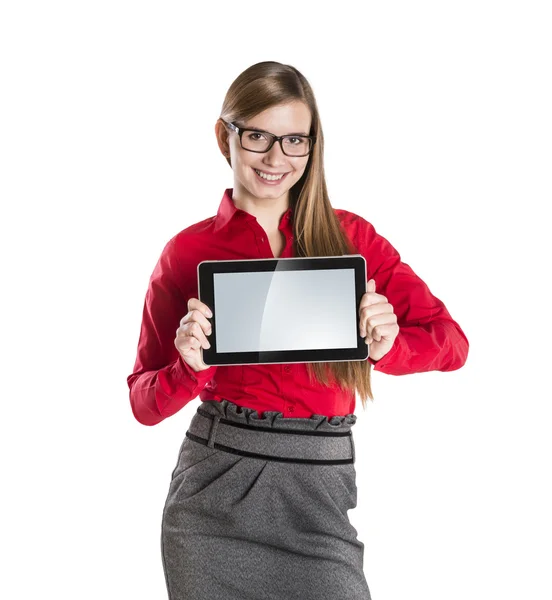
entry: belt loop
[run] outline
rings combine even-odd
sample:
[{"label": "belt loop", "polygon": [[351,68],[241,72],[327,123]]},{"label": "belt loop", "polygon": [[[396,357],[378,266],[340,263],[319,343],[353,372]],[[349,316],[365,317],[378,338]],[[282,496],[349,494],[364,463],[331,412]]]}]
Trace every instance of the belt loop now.
[{"label": "belt loop", "polygon": [[352,454],[353,464],[354,464],[356,459],[355,452],[355,447],[352,430],[350,430],[350,438]]},{"label": "belt loop", "polygon": [[211,448],[215,448],[214,447],[216,432],[221,416],[216,414],[213,418],[213,422],[211,428],[208,441],[207,446]]}]

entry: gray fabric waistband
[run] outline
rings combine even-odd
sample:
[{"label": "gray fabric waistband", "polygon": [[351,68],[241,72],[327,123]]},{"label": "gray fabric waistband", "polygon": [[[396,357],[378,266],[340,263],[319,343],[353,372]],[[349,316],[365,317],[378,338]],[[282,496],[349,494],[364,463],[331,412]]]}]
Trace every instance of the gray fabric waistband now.
[{"label": "gray fabric waistband", "polygon": [[351,430],[337,432],[281,429],[275,427],[263,428],[244,423],[238,423],[218,415],[211,414],[200,407],[192,419],[186,435],[190,439],[216,449],[261,459],[318,464],[346,464],[355,462],[353,434]]}]

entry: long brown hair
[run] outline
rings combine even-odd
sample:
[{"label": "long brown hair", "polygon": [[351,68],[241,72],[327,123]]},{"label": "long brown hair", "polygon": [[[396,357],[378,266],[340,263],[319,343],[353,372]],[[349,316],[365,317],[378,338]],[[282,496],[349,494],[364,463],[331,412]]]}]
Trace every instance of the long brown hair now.
[{"label": "long brown hair", "polygon": [[[265,61],[253,65],[245,70],[233,81],[224,99],[220,117],[228,122],[247,120],[273,106],[297,100],[303,101],[310,109],[312,119],[310,135],[316,135],[316,140],[303,176],[289,191],[289,202],[293,209],[294,256],[301,257],[337,256],[359,253],[343,229],[329,199],[325,178],[323,161],[324,139],[318,109],[312,88],[305,77],[295,67],[271,61]],[[311,384],[314,377],[322,384],[328,386],[334,384],[345,390],[357,391],[365,409],[367,398],[373,399],[370,381],[372,363],[365,361],[354,361],[306,363]],[[226,160],[231,167],[230,158]]]}]

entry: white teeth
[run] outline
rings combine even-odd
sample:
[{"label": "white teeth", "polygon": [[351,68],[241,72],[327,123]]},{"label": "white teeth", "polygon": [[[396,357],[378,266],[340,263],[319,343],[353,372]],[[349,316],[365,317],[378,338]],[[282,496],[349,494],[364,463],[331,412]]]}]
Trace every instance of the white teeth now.
[{"label": "white teeth", "polygon": [[284,174],[278,176],[266,174],[256,169],[254,169],[259,176],[270,181],[273,181],[281,179],[284,175]]}]

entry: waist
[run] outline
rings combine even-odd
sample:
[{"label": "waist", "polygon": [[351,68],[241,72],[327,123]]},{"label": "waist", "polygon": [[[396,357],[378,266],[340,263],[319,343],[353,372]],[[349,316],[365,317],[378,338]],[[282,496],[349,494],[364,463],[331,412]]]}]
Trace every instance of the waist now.
[{"label": "waist", "polygon": [[[277,418],[252,419],[250,408],[238,413],[245,418],[237,419],[235,405],[225,400],[221,403],[213,401],[203,402],[191,420],[186,436],[195,442],[223,451],[258,459],[315,464],[346,464],[355,463],[354,442],[351,428],[355,421],[355,416],[337,417],[338,423],[333,425],[325,417],[315,418],[278,418],[282,413],[269,413],[272,418],[276,414]],[[235,409],[227,414],[227,408]]]}]

